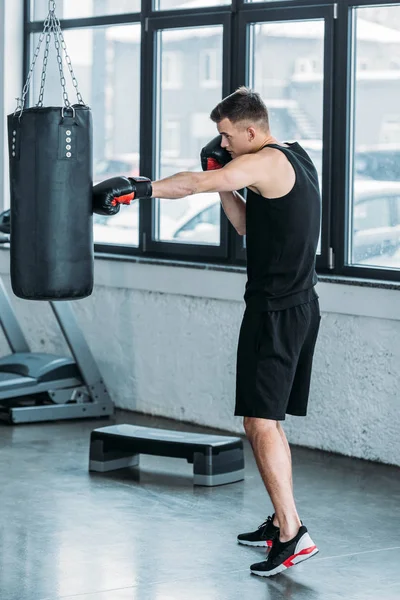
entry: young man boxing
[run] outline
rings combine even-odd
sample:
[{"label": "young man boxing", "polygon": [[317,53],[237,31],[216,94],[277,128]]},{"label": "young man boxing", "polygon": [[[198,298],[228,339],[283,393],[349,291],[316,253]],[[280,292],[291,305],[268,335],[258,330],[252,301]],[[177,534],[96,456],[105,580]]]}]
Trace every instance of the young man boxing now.
[{"label": "young man boxing", "polygon": [[[116,177],[94,186],[93,210],[102,214],[113,214],[118,211],[121,203],[129,203],[135,198],[180,198],[198,193],[219,192],[225,214],[239,234],[246,237],[248,279],[244,297],[246,305],[238,342],[235,415],[244,417],[244,428],[253,450],[257,465],[275,511],[256,531],[239,535],[238,540],[240,544],[270,546],[270,551],[266,560],[251,566],[252,573],[264,576],[274,575],[316,554],[318,550],[298,515],[293,494],[291,455],[289,445],[281,424],[286,414],[306,416],[314,350],[320,323],[319,302],[314,287],[317,282],[315,264],[320,228],[321,201],[317,171],[308,155],[298,143],[280,143],[271,133],[267,108],[257,93],[242,87],[219,103],[210,114],[220,134],[201,151],[203,172],[184,172],[153,182],[143,177],[134,178]],[[246,202],[238,191],[247,188]]]}]

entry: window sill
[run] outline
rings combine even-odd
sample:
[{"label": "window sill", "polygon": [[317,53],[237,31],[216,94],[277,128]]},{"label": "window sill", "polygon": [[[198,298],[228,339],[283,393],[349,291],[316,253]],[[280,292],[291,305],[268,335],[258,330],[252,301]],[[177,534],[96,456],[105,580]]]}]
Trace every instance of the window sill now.
[{"label": "window sill", "polygon": [[[129,256],[100,252],[95,254],[96,259],[103,260],[107,260],[124,261],[181,268],[181,267],[205,270],[225,271],[223,272],[246,274],[246,267],[237,265],[225,265],[209,263],[153,258],[141,256]],[[383,280],[365,279],[337,276],[339,275],[324,275],[317,275],[320,282],[336,284],[385,289],[400,290],[400,283],[391,281]]]},{"label": "window sill", "polygon": [[[246,280],[246,271],[245,267],[149,258],[95,253],[95,285],[99,287],[131,289],[153,293],[160,293],[243,303],[243,297]],[[344,277],[320,275],[316,289],[320,299],[321,312],[395,320],[400,321],[400,308],[399,295],[400,285],[394,282],[353,279]],[[9,275],[9,252],[4,250],[0,255],[0,274]],[[5,250],[9,248],[0,247]]]}]

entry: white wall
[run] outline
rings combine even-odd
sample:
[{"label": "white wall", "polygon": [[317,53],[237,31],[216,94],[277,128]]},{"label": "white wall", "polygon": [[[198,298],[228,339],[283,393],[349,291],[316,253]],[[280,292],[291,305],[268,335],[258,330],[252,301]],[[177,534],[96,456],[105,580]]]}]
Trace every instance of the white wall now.
[{"label": "white wall", "polygon": [[[119,407],[215,427],[234,432],[243,432],[241,419],[233,416],[235,385],[236,346],[243,309],[242,295],[245,278],[244,273],[111,260],[96,259],[96,289],[91,297],[74,303],[79,321],[98,362],[115,403]],[[305,418],[289,417],[286,422],[288,437],[292,443],[400,465],[400,423],[399,376],[400,354],[400,305],[397,290],[372,288],[321,282],[317,286],[323,315],[319,339],[317,343],[312,381],[309,416]],[[24,301],[14,298],[13,302],[33,350],[62,352],[66,349],[47,303]],[[9,254],[5,249],[0,255],[0,272],[8,283]],[[0,355],[7,350],[3,339],[0,344]]]}]

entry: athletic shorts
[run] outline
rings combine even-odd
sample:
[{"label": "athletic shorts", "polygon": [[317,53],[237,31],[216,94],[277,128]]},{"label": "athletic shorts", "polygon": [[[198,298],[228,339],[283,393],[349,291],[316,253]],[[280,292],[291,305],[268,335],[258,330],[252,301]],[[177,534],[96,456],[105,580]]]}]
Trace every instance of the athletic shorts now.
[{"label": "athletic shorts", "polygon": [[318,296],[315,300],[286,309],[264,312],[245,309],[239,337],[237,356],[236,391],[235,415],[278,420],[284,420],[286,414],[306,417],[314,351],[320,324],[320,313]]}]

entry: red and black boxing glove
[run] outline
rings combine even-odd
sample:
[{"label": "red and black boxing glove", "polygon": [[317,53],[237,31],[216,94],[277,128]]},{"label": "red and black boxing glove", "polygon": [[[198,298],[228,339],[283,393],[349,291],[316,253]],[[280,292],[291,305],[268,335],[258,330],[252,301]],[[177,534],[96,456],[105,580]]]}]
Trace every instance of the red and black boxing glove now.
[{"label": "red and black boxing glove", "polygon": [[201,151],[200,156],[201,160],[201,164],[203,171],[207,171],[219,169],[226,165],[231,159],[231,156],[227,150],[221,147],[222,136],[218,135],[209,142]]},{"label": "red and black boxing glove", "polygon": [[143,177],[137,177],[133,178],[129,177],[120,176],[108,179],[101,182],[93,187],[93,212],[102,215],[112,216],[119,212],[121,204],[129,205],[133,200],[141,198],[152,198],[152,185],[150,179]]}]

